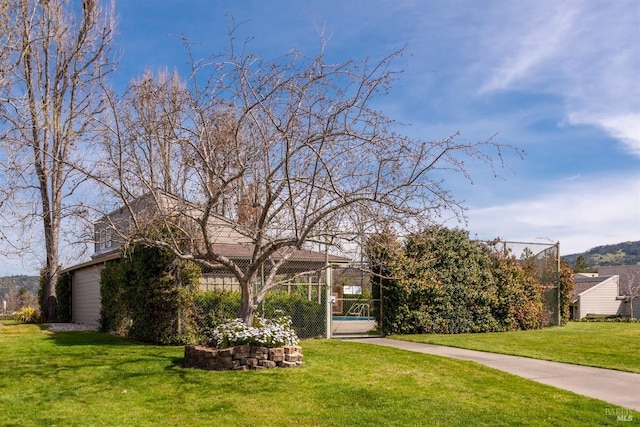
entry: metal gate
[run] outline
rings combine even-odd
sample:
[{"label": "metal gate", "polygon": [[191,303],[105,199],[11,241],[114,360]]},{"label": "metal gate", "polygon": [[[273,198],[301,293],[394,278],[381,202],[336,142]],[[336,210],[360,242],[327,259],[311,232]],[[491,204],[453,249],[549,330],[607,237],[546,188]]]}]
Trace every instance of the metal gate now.
[{"label": "metal gate", "polygon": [[334,267],[332,273],[332,282],[330,303],[331,307],[331,313],[329,325],[329,336],[333,338],[374,337],[381,336],[376,319],[381,309],[380,299],[374,299],[372,294],[371,277],[370,273],[359,267],[349,266],[351,267]]}]

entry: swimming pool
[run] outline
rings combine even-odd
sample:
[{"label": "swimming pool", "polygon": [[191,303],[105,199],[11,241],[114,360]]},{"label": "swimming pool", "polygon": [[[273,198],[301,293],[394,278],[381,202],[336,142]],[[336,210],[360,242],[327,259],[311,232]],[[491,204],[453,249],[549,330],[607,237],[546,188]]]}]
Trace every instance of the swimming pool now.
[{"label": "swimming pool", "polygon": [[332,316],[332,320],[337,321],[375,321],[375,318],[373,317],[359,316],[361,317],[353,316]]}]

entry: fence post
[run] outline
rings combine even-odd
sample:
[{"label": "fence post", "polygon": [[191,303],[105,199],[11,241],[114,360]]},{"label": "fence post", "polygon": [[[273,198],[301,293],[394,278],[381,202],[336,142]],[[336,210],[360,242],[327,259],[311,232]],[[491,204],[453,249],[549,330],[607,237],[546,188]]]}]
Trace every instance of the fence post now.
[{"label": "fence post", "polygon": [[332,267],[329,262],[329,246],[327,243],[325,246],[325,275],[326,297],[326,338],[331,340],[331,331],[332,309],[331,292],[332,286]]},{"label": "fence post", "polygon": [[332,286],[332,266],[327,263],[325,272],[326,300],[326,338],[331,340],[331,331],[332,309],[332,302],[331,298]]},{"label": "fence post", "polygon": [[561,271],[560,248],[560,242],[557,242],[556,245],[557,275],[556,273],[557,281],[556,285],[557,289],[557,326],[562,326],[562,315],[561,310],[562,306],[561,295]]}]

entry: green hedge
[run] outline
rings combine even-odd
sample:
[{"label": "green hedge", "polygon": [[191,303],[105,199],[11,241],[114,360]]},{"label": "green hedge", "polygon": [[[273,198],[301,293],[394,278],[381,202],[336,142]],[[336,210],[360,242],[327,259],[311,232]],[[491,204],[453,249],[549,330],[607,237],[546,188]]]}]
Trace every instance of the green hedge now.
[{"label": "green hedge", "polygon": [[373,312],[383,333],[461,333],[498,331],[537,328],[541,326],[542,314],[542,292],[540,283],[514,259],[488,246],[471,240],[466,231],[439,227],[432,227],[419,234],[409,236],[402,245],[391,233],[376,235],[368,242],[367,251],[373,273],[372,282],[374,297],[380,295],[383,309],[382,315],[377,307]]},{"label": "green hedge", "polygon": [[159,344],[182,344],[194,342],[197,332],[193,309],[193,296],[199,285],[200,268],[195,264],[178,260],[170,251],[153,247],[135,246],[125,258],[109,263],[101,274],[101,297],[102,303],[100,329],[104,331],[113,331],[141,341]]},{"label": "green hedge", "polygon": [[296,293],[288,294],[282,291],[275,291],[267,294],[261,310],[263,318],[273,319],[279,317],[277,312],[280,311],[284,314],[290,316],[292,320],[292,327],[296,332],[300,339],[313,338],[317,338],[323,336],[326,330],[325,308],[324,297],[319,305],[317,301],[309,301],[306,296]]},{"label": "green hedge", "polygon": [[[324,297],[319,305],[316,301],[309,301],[306,296],[294,292],[290,294],[283,291],[272,291],[267,294],[263,303],[257,310],[264,318],[273,319],[278,317],[278,311],[291,317],[293,328],[300,339],[322,337],[325,333],[325,302]],[[240,292],[222,291],[205,291],[196,293],[194,300],[194,310],[197,314],[196,322],[203,335],[228,319],[238,318],[240,303]]]},{"label": "green hedge", "polygon": [[619,315],[605,315],[590,314],[579,320],[582,322],[602,322],[625,323],[639,323],[640,319],[633,318],[627,317],[623,317]]},{"label": "green hedge", "polygon": [[228,319],[234,319],[238,317],[240,305],[240,292],[224,291],[204,291],[194,294],[194,304],[195,320],[198,327],[199,331],[205,333]]},{"label": "green hedge", "polygon": [[57,321],[60,322],[67,323],[72,321],[72,313],[71,294],[72,290],[71,275],[67,273],[59,275],[56,285],[57,307],[56,311]]}]

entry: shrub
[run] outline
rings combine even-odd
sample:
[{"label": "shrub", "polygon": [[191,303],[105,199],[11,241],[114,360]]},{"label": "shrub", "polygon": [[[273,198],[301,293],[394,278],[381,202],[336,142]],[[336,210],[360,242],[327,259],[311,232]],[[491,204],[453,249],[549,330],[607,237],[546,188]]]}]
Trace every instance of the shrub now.
[{"label": "shrub", "polygon": [[22,323],[40,323],[40,315],[39,311],[35,308],[30,306],[28,306],[21,309],[15,316],[16,320]]},{"label": "shrub", "polygon": [[314,338],[321,337],[325,332],[325,318],[326,308],[324,303],[326,299],[322,296],[320,305],[317,301],[309,301],[306,296],[299,293],[295,293],[289,294],[283,291],[272,291],[267,294],[263,303],[261,313],[263,317],[270,318],[274,318],[283,313],[290,317],[292,321],[292,327],[301,339]]},{"label": "shrub", "polygon": [[[272,291],[266,294],[264,302],[260,306],[259,311],[263,318],[273,318],[278,317],[279,313],[284,313],[292,319],[292,327],[301,339],[321,337],[325,332],[325,299],[323,295],[320,304],[315,301],[309,301],[306,296],[296,292],[289,294],[283,291]],[[240,292],[228,291],[205,291],[196,293],[194,297],[194,304],[195,320],[201,333],[205,335],[222,323],[237,316],[239,312],[240,302]]]},{"label": "shrub", "polygon": [[197,292],[194,296],[194,305],[195,321],[201,334],[211,330],[228,319],[236,318],[239,313],[241,292],[227,291],[203,291]]},{"label": "shrub", "polygon": [[521,267],[512,256],[495,250],[491,247],[469,239],[468,232],[461,230],[452,230],[441,227],[431,227],[422,233],[408,236],[403,246],[391,233],[385,233],[372,237],[367,246],[367,254],[372,272],[372,289],[375,297],[380,296],[383,310],[375,309],[374,314],[381,330],[385,333],[467,333],[537,328],[541,326],[542,312],[542,296],[540,283],[532,274]]},{"label": "shrub", "polygon": [[100,331],[105,332],[114,332],[121,336],[128,336],[128,331],[131,324],[129,304],[124,295],[124,290],[128,283],[127,277],[131,277],[133,273],[130,269],[130,264],[121,260],[115,260],[107,263],[101,272],[100,287],[101,301],[100,324]]},{"label": "shrub", "polygon": [[179,260],[167,250],[139,245],[132,248],[127,257],[112,263],[103,269],[101,277],[101,289],[102,307],[100,325],[102,331],[121,331],[128,336],[141,341],[167,345],[190,343],[196,341],[196,328],[193,309],[193,296],[199,284],[200,269],[196,264]]},{"label": "shrub", "polygon": [[58,278],[56,285],[57,307],[56,311],[57,321],[66,323],[72,321],[71,288],[71,274],[61,274]]},{"label": "shrub", "polygon": [[565,262],[560,264],[559,281],[561,305],[561,324],[564,325],[571,319],[571,302],[573,291],[575,285],[573,277],[573,271]]},{"label": "shrub", "polygon": [[618,315],[608,315],[588,314],[587,316],[579,320],[585,322],[604,322],[625,323],[640,323],[640,319],[625,317]]}]

